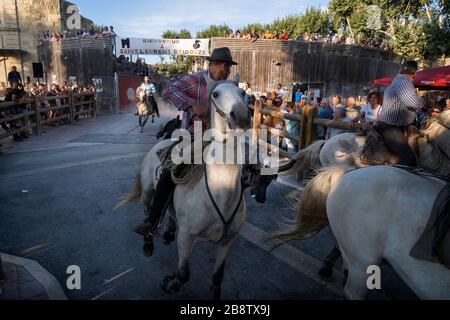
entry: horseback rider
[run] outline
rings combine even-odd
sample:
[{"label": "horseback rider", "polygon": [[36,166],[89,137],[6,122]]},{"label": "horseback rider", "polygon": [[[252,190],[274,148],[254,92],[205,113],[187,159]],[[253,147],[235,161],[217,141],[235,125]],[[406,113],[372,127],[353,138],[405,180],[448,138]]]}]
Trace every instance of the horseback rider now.
[{"label": "horseback rider", "polygon": [[[150,82],[150,78],[147,76],[145,76],[143,81],[136,91],[136,96],[139,100],[139,101],[143,102],[143,99],[147,91],[151,92],[150,100],[151,99],[153,104],[156,106],[156,102],[154,98],[154,96],[156,93],[156,89],[153,83]],[[139,115],[138,108],[138,106],[135,115]]]},{"label": "horseback rider", "polygon": [[407,61],[402,66],[400,74],[396,76],[391,85],[386,90],[384,97],[384,102],[379,116],[378,129],[384,140],[386,147],[399,158],[399,165],[412,166],[416,166],[416,156],[409,146],[406,138],[404,134],[407,127],[415,122],[417,112],[421,110],[427,102],[416,94],[413,83],[413,79],[418,69],[418,64],[414,61]]},{"label": "horseback rider", "polygon": [[[231,67],[238,64],[233,61],[229,48],[216,48],[207,60],[210,62],[208,70],[190,75],[186,76],[170,85],[164,90],[162,95],[168,100],[176,106],[178,110],[183,111],[182,128],[188,130],[192,135],[194,121],[202,121],[204,130],[210,126],[208,122],[210,111],[210,107],[207,103],[207,83],[206,78],[208,77],[215,81],[227,80],[230,74]],[[154,250],[153,238],[157,228],[159,221],[168,202],[175,188],[170,169],[164,168],[156,187],[152,203],[145,222],[135,227],[134,231],[140,235],[144,236],[144,255],[151,256]]]}]

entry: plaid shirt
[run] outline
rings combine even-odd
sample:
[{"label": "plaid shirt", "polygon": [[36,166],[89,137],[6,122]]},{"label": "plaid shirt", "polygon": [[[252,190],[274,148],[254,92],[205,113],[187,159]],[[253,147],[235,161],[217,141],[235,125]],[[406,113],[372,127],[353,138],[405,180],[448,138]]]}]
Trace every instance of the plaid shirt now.
[{"label": "plaid shirt", "polygon": [[[163,91],[162,95],[173,104],[181,111],[183,111],[182,128],[190,130],[191,134],[193,131],[193,125],[194,121],[201,121],[194,114],[192,108],[192,103],[198,103],[202,100],[206,99],[207,83],[205,79],[208,75],[208,71],[204,71],[183,77],[183,78],[171,84]],[[206,123],[204,122],[202,127],[206,128]]]},{"label": "plaid shirt", "polygon": [[412,124],[415,120],[416,116],[416,112],[423,108],[425,105],[425,100],[416,95],[412,79],[400,74],[394,80],[390,87],[388,87],[385,93],[383,105],[379,117],[379,121],[396,126],[406,126]]}]

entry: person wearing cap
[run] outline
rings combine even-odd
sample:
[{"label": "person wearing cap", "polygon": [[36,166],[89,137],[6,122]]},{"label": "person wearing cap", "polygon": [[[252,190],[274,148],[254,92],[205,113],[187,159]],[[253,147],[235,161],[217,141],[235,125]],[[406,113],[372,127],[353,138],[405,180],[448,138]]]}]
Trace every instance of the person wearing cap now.
[{"label": "person wearing cap", "polygon": [[386,89],[383,106],[379,115],[378,129],[384,140],[386,147],[399,158],[399,165],[412,166],[416,166],[416,158],[414,153],[409,146],[404,134],[407,127],[415,122],[417,112],[421,110],[425,105],[426,101],[418,96],[415,91],[413,83],[413,79],[418,69],[418,64],[414,61],[408,61],[403,64],[399,75],[397,75],[390,86]]},{"label": "person wearing cap", "polygon": [[[204,131],[209,125],[210,107],[207,103],[207,78],[217,81],[227,80],[231,72],[231,67],[238,64],[233,59],[229,47],[215,49],[207,59],[210,63],[206,71],[188,75],[179,80],[172,83],[163,91],[162,96],[178,108],[179,111],[183,111],[182,129],[186,129],[193,133],[193,126],[195,121],[202,121]],[[156,187],[152,203],[148,213],[147,219],[141,224],[135,227],[134,230],[137,234],[144,236],[144,255],[152,257],[154,249],[153,238],[159,221],[163,213],[165,205],[169,200],[175,188],[170,168],[164,168]]]}]

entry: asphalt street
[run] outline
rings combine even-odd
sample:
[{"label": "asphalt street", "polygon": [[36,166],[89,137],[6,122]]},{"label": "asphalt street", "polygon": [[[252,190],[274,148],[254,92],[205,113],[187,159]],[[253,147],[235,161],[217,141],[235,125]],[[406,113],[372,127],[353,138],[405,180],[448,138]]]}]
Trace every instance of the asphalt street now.
[{"label": "asphalt street", "polygon": [[[177,114],[174,109],[160,101],[163,116],[154,124],[148,124],[143,134],[139,133],[137,119],[131,112],[114,115],[103,115],[69,125],[52,128],[42,135],[17,144],[7,140],[1,141],[0,176],[0,252],[36,260],[59,280],[69,299],[153,299],[211,299],[210,289],[214,260],[214,244],[201,244],[195,247],[191,262],[191,279],[179,293],[171,296],[159,290],[159,283],[165,276],[174,274],[177,264],[177,249],[175,244],[165,246],[157,240],[154,258],[145,258],[141,253],[142,240],[132,232],[132,227],[143,219],[143,205],[138,203],[113,211],[120,197],[132,191],[142,158],[157,141],[154,137],[160,126]],[[273,251],[262,239],[267,233],[278,228],[278,224],[294,216],[301,190],[289,186],[281,181],[270,186],[266,205],[257,204],[247,193],[248,221],[228,258],[222,287],[223,299],[257,299],[270,300],[293,299],[341,299],[341,276],[338,270],[333,282],[324,282],[317,275],[321,262],[334,245],[332,233],[328,228],[310,240],[292,242]],[[371,293],[369,299],[416,299],[390,268],[386,266],[383,270],[382,291]],[[66,288],[67,268],[72,265],[80,266],[82,286],[80,290],[70,290]]]}]

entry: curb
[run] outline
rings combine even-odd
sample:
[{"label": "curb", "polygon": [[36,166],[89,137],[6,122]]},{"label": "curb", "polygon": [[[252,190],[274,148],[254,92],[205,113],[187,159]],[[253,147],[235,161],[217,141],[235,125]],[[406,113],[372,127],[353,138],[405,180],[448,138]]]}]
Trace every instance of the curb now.
[{"label": "curb", "polygon": [[68,300],[58,280],[38,263],[35,261],[6,254],[0,253],[2,261],[8,263],[17,265],[23,268],[31,274],[44,288],[50,300]]}]

